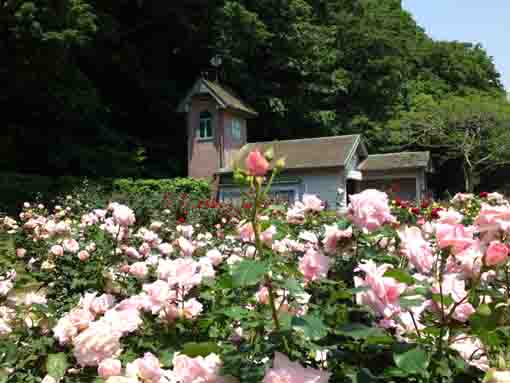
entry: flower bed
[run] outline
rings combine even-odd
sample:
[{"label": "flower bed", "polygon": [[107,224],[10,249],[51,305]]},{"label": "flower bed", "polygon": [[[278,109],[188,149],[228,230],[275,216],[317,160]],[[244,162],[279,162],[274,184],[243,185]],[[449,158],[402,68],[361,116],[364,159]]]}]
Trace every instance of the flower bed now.
[{"label": "flower bed", "polygon": [[[3,218],[0,227],[16,241],[16,252],[0,262],[0,382],[210,383],[215,382],[310,383],[341,382],[481,382],[489,368],[508,369],[510,277],[507,233],[510,228],[510,204],[497,193],[476,196],[460,194],[441,206],[427,201],[416,207],[401,201],[389,201],[387,194],[371,189],[351,197],[348,216],[335,217],[325,212],[323,202],[309,194],[289,208],[267,204],[270,154],[255,153],[248,157],[246,170],[236,173],[236,179],[251,186],[250,203],[236,212],[235,221],[218,229],[216,219],[194,224],[180,223],[164,212],[146,227],[137,226],[137,218],[130,207],[112,202],[103,209],[88,210],[71,196],[49,213],[44,206],[26,204],[19,218]],[[281,160],[273,171],[273,176],[282,166]],[[487,379],[495,379],[492,371]]]}]

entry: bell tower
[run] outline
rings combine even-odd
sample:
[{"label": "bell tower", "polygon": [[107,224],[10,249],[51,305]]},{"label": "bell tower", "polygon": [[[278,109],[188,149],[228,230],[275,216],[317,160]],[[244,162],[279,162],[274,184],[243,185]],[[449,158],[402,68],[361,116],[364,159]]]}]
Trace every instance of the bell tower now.
[{"label": "bell tower", "polygon": [[196,82],[179,105],[177,112],[186,113],[187,129],[188,176],[195,178],[205,178],[212,177],[222,168],[228,166],[234,155],[247,141],[247,119],[257,117],[257,112],[246,104],[229,89],[215,81],[208,80],[202,75]]}]

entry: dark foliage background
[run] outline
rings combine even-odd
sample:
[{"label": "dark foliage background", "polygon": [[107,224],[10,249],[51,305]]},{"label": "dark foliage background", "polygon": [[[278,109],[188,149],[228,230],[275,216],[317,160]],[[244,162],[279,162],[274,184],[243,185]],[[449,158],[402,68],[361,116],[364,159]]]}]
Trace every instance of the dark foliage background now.
[{"label": "dark foliage background", "polygon": [[217,54],[224,60],[219,74],[222,81],[234,89],[260,112],[260,117],[249,124],[250,140],[267,140],[362,132],[371,150],[384,151],[399,149],[388,133],[391,123],[426,100],[482,93],[503,98],[503,89],[492,60],[481,47],[458,42],[432,41],[403,8],[399,0],[194,0],[178,1],[114,0],[0,0],[0,104],[2,127],[0,131],[0,165],[5,171],[53,176],[62,175],[97,177],[168,177],[185,175],[185,117],[174,113],[178,102],[201,72],[213,72],[208,62]]}]

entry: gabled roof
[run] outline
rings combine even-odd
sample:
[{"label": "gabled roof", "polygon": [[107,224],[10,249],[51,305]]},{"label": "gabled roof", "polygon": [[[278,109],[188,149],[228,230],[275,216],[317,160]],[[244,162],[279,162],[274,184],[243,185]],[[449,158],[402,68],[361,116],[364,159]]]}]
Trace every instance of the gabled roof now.
[{"label": "gabled roof", "polygon": [[427,150],[423,152],[405,152],[369,155],[365,160],[360,163],[357,170],[364,171],[379,171],[410,168],[423,168],[430,169],[430,154]]},{"label": "gabled roof", "polygon": [[215,100],[221,108],[230,109],[242,112],[250,116],[257,116],[258,114],[255,110],[242,101],[234,92],[218,83],[200,77],[195,83],[186,96],[179,104],[177,111],[180,112],[186,112],[185,107],[193,96],[199,94],[208,94],[215,99]]},{"label": "gabled roof", "polygon": [[360,135],[347,135],[343,136],[324,137],[303,139],[276,141],[270,142],[248,143],[242,147],[235,157],[233,163],[226,168],[220,169],[220,173],[227,173],[232,172],[235,167],[244,168],[245,159],[251,151],[257,149],[263,152],[272,147],[274,150],[274,158],[277,159],[284,157],[286,162],[285,169],[305,169],[316,168],[343,167],[348,161],[361,143],[361,139]]}]

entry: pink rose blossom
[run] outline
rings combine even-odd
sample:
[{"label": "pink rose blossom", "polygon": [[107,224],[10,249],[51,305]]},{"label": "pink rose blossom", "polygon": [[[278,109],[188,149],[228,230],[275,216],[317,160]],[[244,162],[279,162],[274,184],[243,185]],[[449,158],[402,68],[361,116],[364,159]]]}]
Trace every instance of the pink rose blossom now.
[{"label": "pink rose blossom", "polygon": [[324,204],[322,200],[315,195],[311,194],[304,194],[302,198],[302,201],[304,209],[303,209],[305,213],[308,212],[319,212],[323,210],[324,210]]},{"label": "pink rose blossom", "polygon": [[304,368],[297,362],[292,362],[283,354],[276,352],[274,358],[273,367],[267,371],[263,380],[262,383],[328,383],[331,374],[325,371],[311,368]]},{"label": "pink rose blossom", "polygon": [[80,250],[82,251],[79,251],[77,256],[81,261],[85,261],[89,259],[90,257],[90,256],[89,252],[85,250]]},{"label": "pink rose blossom", "polygon": [[267,229],[260,233],[260,240],[267,245],[270,246],[272,242],[272,240],[277,231],[276,227],[273,225],[267,228]]},{"label": "pink rose blossom", "polygon": [[196,249],[196,247],[187,239],[183,237],[179,237],[177,240],[177,244],[181,250],[182,254],[186,257],[191,257]]},{"label": "pink rose blossom", "polygon": [[156,357],[151,353],[145,353],[143,357],[137,359],[131,363],[126,367],[126,371],[127,375],[133,376],[137,376],[141,378],[143,382],[150,383],[159,383],[163,372],[161,368],[161,365],[157,357]]},{"label": "pink rose blossom", "polygon": [[299,261],[299,271],[303,274],[306,281],[309,282],[317,280],[321,278],[326,278],[328,273],[331,261],[328,257],[317,251],[313,249],[309,249],[305,254]]},{"label": "pink rose blossom", "polygon": [[154,314],[159,312],[166,304],[176,299],[176,292],[170,289],[168,283],[162,280],[158,280],[150,284],[144,284],[143,289],[147,294],[147,299],[144,304],[144,309],[150,311]]},{"label": "pink rose blossom", "polygon": [[487,204],[482,204],[481,209],[474,223],[478,228],[481,233],[502,231],[504,232],[510,230],[510,206],[494,206]]},{"label": "pink rose blossom", "polygon": [[16,251],[16,257],[19,258],[23,258],[26,254],[27,253],[26,249],[22,248],[17,248]]},{"label": "pink rose blossom", "polygon": [[352,230],[352,226],[347,229],[343,230],[338,229],[338,227],[335,223],[335,225],[325,225],[325,238],[323,239],[324,249],[326,253],[331,254],[336,253],[337,243],[343,239],[350,239],[353,233]]},{"label": "pink rose blossom", "polygon": [[117,359],[109,358],[102,361],[101,362],[98,367],[98,375],[102,378],[106,379],[112,376],[117,376],[121,375],[122,367],[121,362]]},{"label": "pink rose blossom", "polygon": [[367,189],[361,193],[352,195],[350,196],[349,215],[354,223],[360,227],[368,231],[372,231],[377,229],[385,223],[391,223],[397,221],[391,214],[387,194],[373,189]]},{"label": "pink rose blossom", "polygon": [[238,231],[240,239],[244,242],[252,242],[252,244],[255,240],[255,236],[253,226],[251,222],[247,222],[238,227]]},{"label": "pink rose blossom", "polygon": [[124,205],[116,204],[114,207],[113,212],[113,216],[115,223],[121,226],[126,226],[124,227],[130,226],[134,224],[136,220],[134,213],[130,208]]},{"label": "pink rose blossom", "polygon": [[136,277],[137,278],[142,279],[146,277],[148,273],[148,268],[146,263],[144,262],[137,262],[133,264],[132,264],[129,269],[129,273]]},{"label": "pink rose blossom", "polygon": [[68,317],[65,316],[59,320],[56,325],[53,329],[54,337],[58,340],[60,345],[64,345],[70,342],[78,333],[78,329]]},{"label": "pink rose blossom", "polygon": [[67,239],[63,241],[63,246],[65,251],[72,253],[77,253],[79,250],[79,243],[74,239]]},{"label": "pink rose blossom", "polygon": [[465,334],[459,334],[454,338],[450,344],[450,348],[456,350],[465,361],[469,364],[483,371],[487,371],[489,368],[489,361],[485,351],[483,345],[479,339],[473,336],[469,336]]},{"label": "pink rose blossom", "polygon": [[142,256],[134,247],[127,247],[124,251],[127,256],[131,258],[138,259],[139,259],[143,258],[143,254]]},{"label": "pink rose blossom", "polygon": [[390,318],[394,314],[400,311],[399,301],[400,295],[408,288],[405,284],[397,282],[394,278],[384,276],[385,272],[392,267],[387,264],[378,266],[371,260],[360,263],[355,271],[363,271],[365,274],[364,278],[358,277],[354,277],[355,287],[367,287],[370,289],[356,294],[356,300],[358,304],[370,306],[376,313],[386,318]]},{"label": "pink rose blossom", "polygon": [[97,366],[100,362],[113,356],[120,350],[120,345],[119,340],[122,335],[121,331],[115,331],[107,324],[100,321],[91,324],[88,328],[73,339],[74,355],[78,363],[82,366]]},{"label": "pink rose blossom", "polygon": [[173,248],[171,244],[164,242],[166,243],[162,243],[158,246],[158,250],[164,255],[169,255],[173,252]]},{"label": "pink rose blossom", "polygon": [[443,248],[451,247],[454,254],[456,254],[470,247],[475,241],[474,239],[475,227],[471,226],[467,227],[461,224],[457,224],[453,225],[449,224],[436,224],[436,235],[438,247]]},{"label": "pink rose blossom", "polygon": [[56,256],[62,256],[64,252],[64,250],[62,246],[58,245],[53,245],[50,250],[50,253]]},{"label": "pink rose blossom", "polygon": [[142,319],[140,316],[140,311],[136,309],[126,309],[122,310],[112,309],[106,312],[104,316],[100,321],[106,325],[110,326],[113,332],[118,332],[124,335],[136,331],[142,323]]},{"label": "pink rose blossom", "polygon": [[406,227],[398,233],[401,240],[401,251],[404,256],[408,258],[410,263],[421,273],[429,273],[432,269],[436,260],[429,242],[423,238],[421,230],[417,227]]},{"label": "pink rose blossom", "polygon": [[508,246],[498,241],[492,241],[489,245],[486,252],[484,259],[485,264],[490,267],[491,266],[495,266],[500,265],[508,261],[508,257],[509,251]]},{"label": "pink rose blossom", "polygon": [[461,223],[464,217],[464,216],[457,211],[451,208],[447,210],[442,210],[438,212],[439,218],[436,222],[453,225]]},{"label": "pink rose blossom", "polygon": [[264,176],[267,172],[269,168],[269,164],[265,157],[261,154],[259,150],[254,150],[247,155],[246,162],[246,168],[249,175],[254,176]]},{"label": "pink rose blossom", "polygon": [[180,383],[200,383],[198,382],[210,383],[219,382],[219,376],[221,365],[222,364],[220,358],[215,353],[210,354],[206,357],[199,356],[194,358],[191,358],[183,354],[178,353],[173,357],[174,374]]},{"label": "pink rose blossom", "polygon": [[[146,257],[150,253],[151,249],[150,245],[147,243],[145,242],[141,244],[138,250],[139,254],[140,254],[140,258],[142,257]],[[137,258],[134,253],[133,252],[133,257],[136,258]]]},{"label": "pink rose blossom", "polygon": [[104,294],[94,299],[90,304],[90,311],[96,314],[102,314],[109,310],[114,305],[115,301],[115,299],[113,295],[108,294]]},{"label": "pink rose blossom", "polygon": [[192,298],[184,302],[184,305],[182,315],[187,319],[192,319],[196,317],[201,313],[203,309],[203,305],[196,299]]},{"label": "pink rose blossom", "polygon": [[[455,303],[450,306],[444,308],[446,313],[449,313],[455,304],[455,310],[453,314],[453,318],[461,322],[466,322],[475,311],[474,307],[467,301],[468,293],[465,287],[465,281],[460,279],[460,275],[451,273],[443,275],[443,279],[440,286],[439,280],[432,287],[432,291],[435,295],[441,293],[445,296],[450,296]],[[441,310],[441,305],[435,301],[435,305],[438,311]]]},{"label": "pink rose blossom", "polygon": [[218,266],[223,260],[223,254],[217,249],[212,249],[208,251],[207,250],[206,256],[211,262],[214,266]]}]

